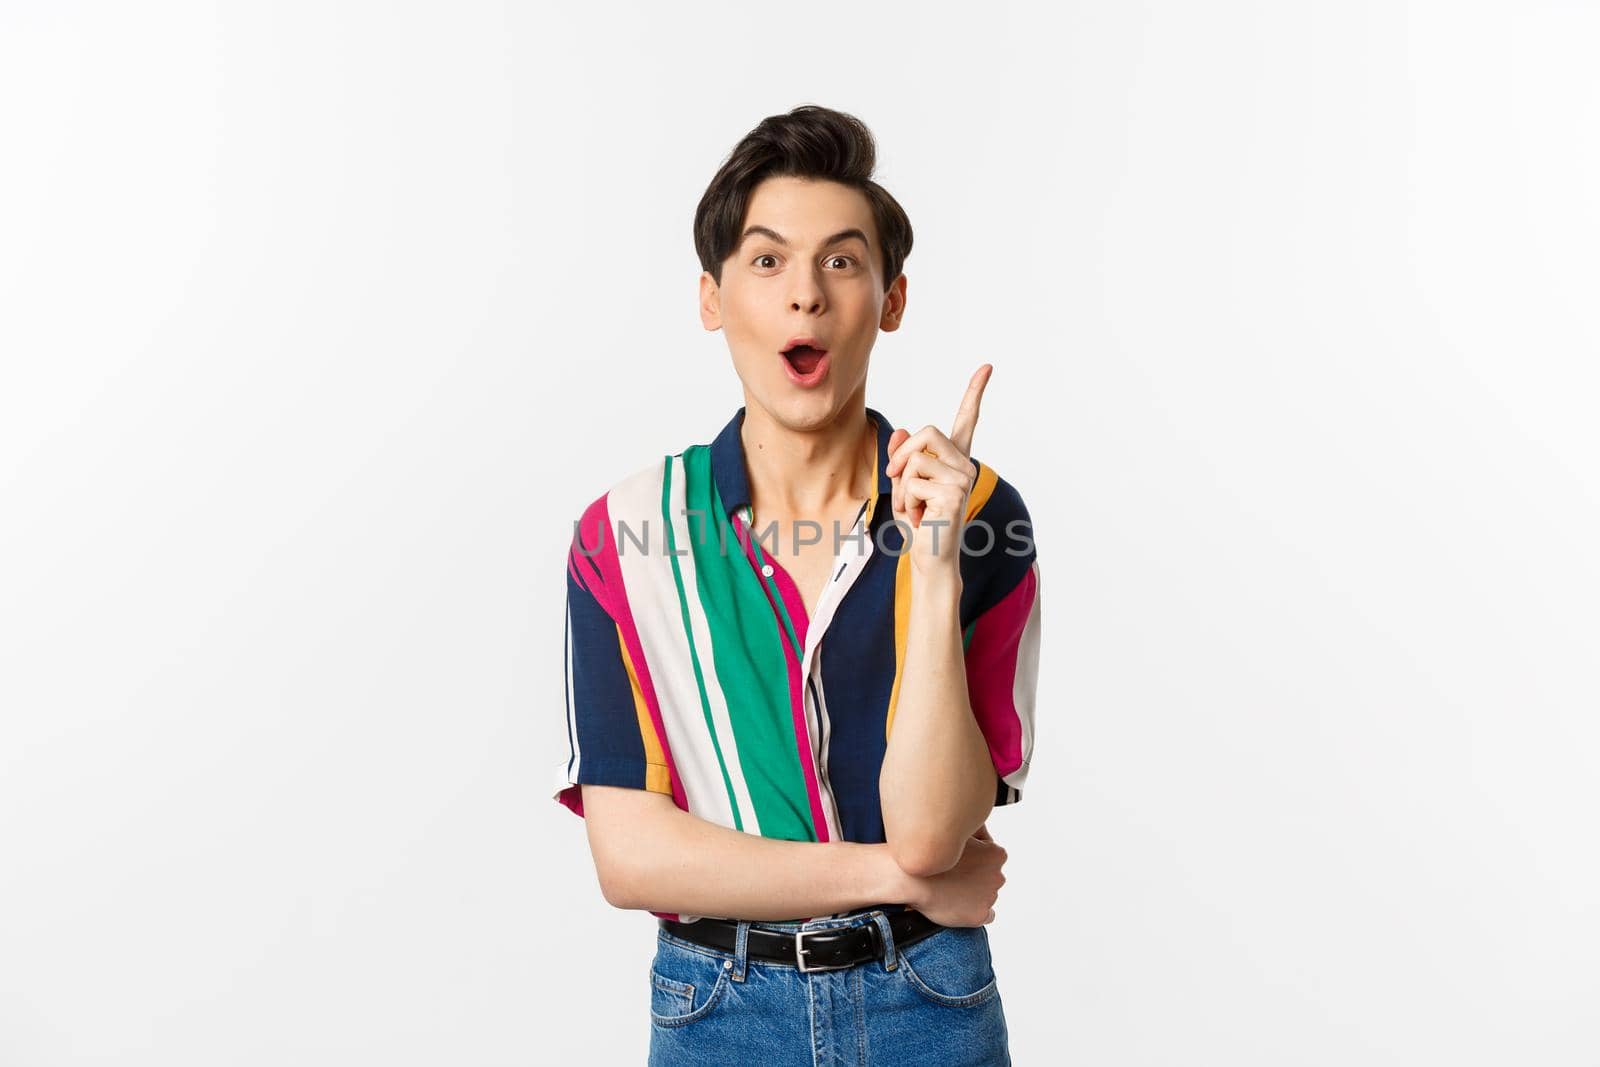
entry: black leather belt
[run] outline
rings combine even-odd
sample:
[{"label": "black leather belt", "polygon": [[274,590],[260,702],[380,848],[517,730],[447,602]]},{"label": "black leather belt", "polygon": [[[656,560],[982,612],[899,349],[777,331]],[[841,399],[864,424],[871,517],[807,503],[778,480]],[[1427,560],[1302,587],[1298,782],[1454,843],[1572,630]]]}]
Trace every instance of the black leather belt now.
[{"label": "black leather belt", "polygon": [[[825,929],[801,930],[790,933],[750,926],[747,932],[746,950],[748,958],[790,964],[805,972],[848,968],[862,962],[883,957],[885,948],[876,921],[869,921],[862,925]],[[671,935],[703,946],[730,952],[735,952],[738,923],[732,920],[706,916],[691,924],[660,918],[659,925]],[[947,928],[914,910],[883,913],[888,920],[897,948],[917,942]]]}]

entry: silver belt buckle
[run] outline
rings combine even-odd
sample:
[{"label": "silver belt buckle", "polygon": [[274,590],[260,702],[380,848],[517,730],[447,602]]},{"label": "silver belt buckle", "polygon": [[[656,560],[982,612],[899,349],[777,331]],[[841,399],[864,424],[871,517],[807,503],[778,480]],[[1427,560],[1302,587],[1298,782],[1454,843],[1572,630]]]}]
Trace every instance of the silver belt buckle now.
[{"label": "silver belt buckle", "polygon": [[854,965],[849,963],[821,966],[808,966],[806,960],[806,950],[803,945],[803,938],[806,934],[827,933],[834,932],[831,930],[797,930],[794,935],[797,964],[799,971],[807,973],[821,971],[829,971],[839,969],[846,969]]}]

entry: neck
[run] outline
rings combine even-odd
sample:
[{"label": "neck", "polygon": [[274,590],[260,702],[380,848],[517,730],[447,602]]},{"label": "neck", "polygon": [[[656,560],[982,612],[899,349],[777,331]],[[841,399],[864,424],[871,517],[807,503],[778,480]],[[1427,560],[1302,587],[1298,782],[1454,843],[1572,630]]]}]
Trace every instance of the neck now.
[{"label": "neck", "polygon": [[863,399],[846,406],[831,422],[800,431],[777,422],[759,405],[746,401],[746,413],[740,429],[754,510],[766,520],[777,518],[794,519],[838,513],[869,498],[877,477],[877,434],[869,424]]}]

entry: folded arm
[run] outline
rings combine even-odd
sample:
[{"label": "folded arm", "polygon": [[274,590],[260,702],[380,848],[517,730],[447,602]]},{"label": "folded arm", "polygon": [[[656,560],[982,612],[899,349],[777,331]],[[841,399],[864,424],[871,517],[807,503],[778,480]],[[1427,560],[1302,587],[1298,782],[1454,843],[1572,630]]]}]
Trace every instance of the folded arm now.
[{"label": "folded arm", "polygon": [[849,842],[803,842],[766,838],[721,826],[679,809],[667,794],[639,789],[585,784],[582,797],[589,844],[605,900],[621,909],[738,918],[753,921],[782,921],[819,916],[880,903],[913,903],[914,884],[895,862],[886,845]]}]

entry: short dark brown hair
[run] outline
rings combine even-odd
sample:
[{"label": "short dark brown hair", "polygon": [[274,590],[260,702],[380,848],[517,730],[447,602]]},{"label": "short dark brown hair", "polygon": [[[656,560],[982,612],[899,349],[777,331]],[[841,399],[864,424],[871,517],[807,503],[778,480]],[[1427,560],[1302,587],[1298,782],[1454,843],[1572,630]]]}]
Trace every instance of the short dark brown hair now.
[{"label": "short dark brown hair", "polygon": [[885,292],[899,276],[912,246],[912,228],[908,217],[896,199],[872,179],[876,150],[873,136],[861,120],[842,112],[808,103],[783,114],[767,117],[738,142],[709,184],[694,212],[694,242],[701,265],[720,284],[721,266],[739,245],[751,193],[760,182],[774,175],[829,180],[860,189],[869,200],[882,250]]}]

